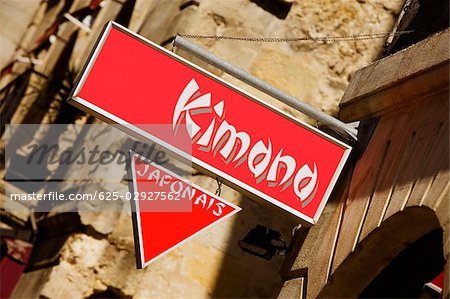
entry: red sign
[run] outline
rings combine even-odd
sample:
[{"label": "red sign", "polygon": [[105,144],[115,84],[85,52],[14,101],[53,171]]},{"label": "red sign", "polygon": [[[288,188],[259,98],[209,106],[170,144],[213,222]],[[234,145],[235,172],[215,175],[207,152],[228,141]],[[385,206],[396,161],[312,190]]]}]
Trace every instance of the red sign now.
[{"label": "red sign", "polygon": [[[109,23],[100,37],[75,89],[71,103],[91,113],[108,122],[120,124],[140,137],[154,141],[185,158],[191,159],[196,168],[221,177],[227,183],[251,196],[264,199],[312,224],[316,222],[348,157],[351,147],[251,96],[245,92],[142,37],[114,23]],[[190,151],[183,150],[179,145],[179,137],[187,134],[191,141]],[[170,134],[153,129],[147,124],[165,124],[170,126]]]},{"label": "red sign", "polygon": [[[132,197],[131,201],[137,266],[141,269],[204,230],[233,215],[242,209],[183,179],[174,173],[149,161],[137,154],[130,153],[132,182]],[[180,211],[164,212],[156,212],[154,208],[159,209],[163,206],[169,206],[173,203],[178,204]],[[189,210],[185,210],[185,203],[189,203]]]},{"label": "red sign", "polygon": [[2,237],[2,247],[7,246],[1,249],[7,252],[3,252],[0,261],[0,298],[10,298],[25,269],[31,254],[32,248],[32,244],[26,242],[21,240],[4,237]]}]

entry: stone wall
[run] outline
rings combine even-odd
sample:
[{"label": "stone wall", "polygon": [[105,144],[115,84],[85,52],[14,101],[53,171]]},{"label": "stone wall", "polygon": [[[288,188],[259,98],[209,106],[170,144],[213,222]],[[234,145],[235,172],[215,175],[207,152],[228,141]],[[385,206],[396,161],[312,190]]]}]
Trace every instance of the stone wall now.
[{"label": "stone wall", "polygon": [[[199,1],[199,5],[192,5],[180,11],[174,0],[169,6],[167,1],[142,1],[141,6],[147,5],[148,9],[147,15],[137,10],[129,27],[156,42],[167,41],[178,33],[262,37],[268,36],[279,37],[307,37],[344,36],[371,33],[390,32],[404,1],[400,0],[388,1],[333,1],[329,0],[311,1],[289,1],[292,5],[286,18],[280,19],[258,6],[255,2],[271,2],[267,1],[233,0],[222,1]],[[233,63],[301,100],[333,115],[337,114],[339,101],[350,79],[353,72],[375,60],[383,50],[384,39],[332,43],[326,42],[322,43],[306,42],[282,43],[245,42],[224,40],[201,40],[192,40],[219,56]],[[250,88],[251,92],[301,119],[306,119],[302,114]],[[237,80],[219,71],[214,72],[242,88],[249,88]],[[209,69],[205,64],[185,53],[181,54]],[[161,31],[161,22],[166,26]],[[190,1],[177,1],[181,3]]]}]

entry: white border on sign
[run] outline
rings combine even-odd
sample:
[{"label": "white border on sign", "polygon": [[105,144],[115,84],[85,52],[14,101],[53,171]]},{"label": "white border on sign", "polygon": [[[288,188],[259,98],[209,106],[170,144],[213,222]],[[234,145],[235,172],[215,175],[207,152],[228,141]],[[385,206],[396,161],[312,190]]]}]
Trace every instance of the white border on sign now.
[{"label": "white border on sign", "polygon": [[133,190],[129,190],[133,193],[138,192],[135,164],[134,159],[136,157],[165,172],[177,179],[186,183],[216,199],[233,208],[234,210],[228,214],[198,231],[187,238],[161,253],[147,262],[144,259],[144,252],[142,236],[141,223],[139,204],[136,204],[135,200],[131,198],[131,203],[133,206],[132,213],[135,213],[137,227],[133,227],[133,230],[137,229],[139,252],[135,252],[137,256],[139,256],[141,262],[140,266],[144,268],[159,258],[182,245],[190,239],[195,237],[202,232],[211,227],[227,219],[242,210],[239,206],[225,200],[203,188],[179,176],[173,172],[159,165],[132,151],[129,151],[129,166],[131,169],[131,174]]},{"label": "white border on sign", "polygon": [[[283,111],[251,95],[247,92],[225,81],[221,78],[201,68],[187,60],[171,52],[147,39],[110,20],[105,26],[84,68],[72,94],[68,101],[72,104],[82,109],[107,122],[118,124],[136,134],[159,144],[174,153],[186,159],[190,159],[194,165],[204,169],[219,176],[229,183],[271,203],[276,206],[298,217],[303,220],[308,224],[312,225],[316,224],[343,169],[352,149],[352,147],[337,139],[328,135],[314,127],[289,115]],[[78,95],[107,37],[109,32],[113,27],[187,66],[204,75],[237,92],[251,100],[273,111],[286,119],[291,121],[343,148],[345,151],[332,178],[317,210],[313,218],[309,217],[289,206],[262,192],[248,185],[204,162],[182,151],[120,118],[81,98]]]},{"label": "white border on sign", "polygon": [[438,286],[431,282],[424,284],[427,286],[438,293],[442,293],[442,288],[441,288]]}]

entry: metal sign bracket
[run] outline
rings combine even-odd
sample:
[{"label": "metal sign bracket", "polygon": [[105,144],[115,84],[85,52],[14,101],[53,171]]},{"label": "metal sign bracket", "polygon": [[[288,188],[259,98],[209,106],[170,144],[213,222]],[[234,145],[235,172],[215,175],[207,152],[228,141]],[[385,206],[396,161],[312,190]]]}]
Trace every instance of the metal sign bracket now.
[{"label": "metal sign bracket", "polygon": [[178,35],[174,39],[172,44],[190,53],[208,63],[216,67],[267,94],[277,99],[287,105],[305,114],[323,124],[331,128],[344,138],[357,141],[358,131],[354,124],[347,124],[332,116],[311,106],[288,94],[260,79],[253,76],[242,69],[215,55],[203,48],[190,42],[186,39]]}]

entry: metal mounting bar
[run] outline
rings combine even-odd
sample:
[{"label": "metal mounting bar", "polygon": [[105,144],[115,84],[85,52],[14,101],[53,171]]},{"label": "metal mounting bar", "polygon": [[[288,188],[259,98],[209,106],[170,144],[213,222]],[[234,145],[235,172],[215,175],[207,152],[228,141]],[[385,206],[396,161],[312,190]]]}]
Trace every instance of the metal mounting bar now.
[{"label": "metal mounting bar", "polygon": [[216,56],[205,49],[190,42],[188,40],[177,35],[174,39],[173,45],[182,49],[190,53],[208,63],[218,68],[248,84],[262,91],[279,100],[287,105],[332,128],[338,132],[346,136],[350,136],[352,139],[357,140],[358,130],[331,116],[299,100],[262,80],[255,77],[238,67]]}]

